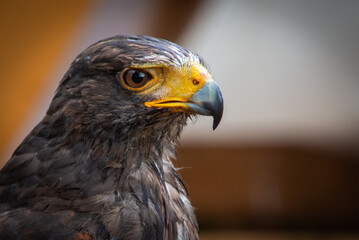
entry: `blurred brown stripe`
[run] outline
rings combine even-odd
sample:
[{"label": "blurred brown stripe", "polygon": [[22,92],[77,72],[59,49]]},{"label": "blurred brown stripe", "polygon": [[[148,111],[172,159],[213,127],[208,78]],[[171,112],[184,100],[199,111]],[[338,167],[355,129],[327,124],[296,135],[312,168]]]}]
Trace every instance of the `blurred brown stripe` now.
[{"label": "blurred brown stripe", "polygon": [[77,25],[77,21],[81,18],[91,1],[81,0],[76,1],[64,0],[49,1],[47,0],[23,1],[16,0],[12,1],[0,1],[0,30],[2,34],[0,36],[0,70],[1,74],[0,87],[0,153],[6,145],[6,144],[17,129],[31,113],[31,107],[46,81],[51,81],[47,78],[72,35]]},{"label": "blurred brown stripe", "polygon": [[293,229],[359,230],[359,164],[355,149],[337,150],[330,148],[314,148],[296,146],[290,147],[260,146],[246,147],[242,146],[237,148],[201,147],[184,148],[179,151],[177,166],[183,168],[180,172],[189,189],[191,201],[196,208],[201,228],[219,228],[242,229],[248,228]]},{"label": "blurred brown stripe", "polygon": [[155,19],[155,23],[151,32],[153,36],[162,38],[166,39],[170,41],[176,42],[184,31],[193,18],[197,11],[202,5],[200,4],[204,1],[198,0],[162,0],[157,3],[159,10],[159,15],[153,16]]}]

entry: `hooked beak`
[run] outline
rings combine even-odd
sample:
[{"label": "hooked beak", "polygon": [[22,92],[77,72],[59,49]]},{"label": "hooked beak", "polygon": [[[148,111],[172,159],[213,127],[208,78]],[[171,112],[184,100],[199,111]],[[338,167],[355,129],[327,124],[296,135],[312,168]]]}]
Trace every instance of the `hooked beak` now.
[{"label": "hooked beak", "polygon": [[221,120],[223,113],[223,100],[221,92],[218,86],[211,78],[205,81],[204,85],[189,98],[188,99],[175,97],[173,98],[163,99],[145,103],[145,106],[153,108],[171,108],[173,112],[189,112],[207,116],[213,116],[213,130],[215,130],[219,124]]},{"label": "hooked beak", "polygon": [[191,112],[196,113],[201,115],[212,116],[213,118],[213,130],[215,130],[219,124],[221,120],[223,113],[223,100],[221,92],[217,84],[211,79],[205,82],[203,87],[194,94],[188,101],[183,104],[187,105]]}]

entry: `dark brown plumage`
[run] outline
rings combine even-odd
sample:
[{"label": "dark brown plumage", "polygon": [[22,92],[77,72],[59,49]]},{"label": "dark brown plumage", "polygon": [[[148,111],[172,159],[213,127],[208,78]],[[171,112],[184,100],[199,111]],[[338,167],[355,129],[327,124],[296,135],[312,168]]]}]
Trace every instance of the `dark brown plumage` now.
[{"label": "dark brown plumage", "polygon": [[218,124],[223,112],[223,103],[219,89],[203,66],[203,62],[198,56],[179,46],[164,40],[141,36],[115,36],[92,45],[77,57],[63,78],[44,118],[23,141],[0,173],[0,239],[199,239],[197,222],[185,186],[171,161],[176,155],[175,146],[188,117],[195,113],[214,116],[214,129]]}]

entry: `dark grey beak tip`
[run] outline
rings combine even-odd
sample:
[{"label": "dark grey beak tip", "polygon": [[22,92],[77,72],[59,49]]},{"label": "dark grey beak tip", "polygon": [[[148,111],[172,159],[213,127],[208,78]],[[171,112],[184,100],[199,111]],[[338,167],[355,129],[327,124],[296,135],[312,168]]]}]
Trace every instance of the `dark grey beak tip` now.
[{"label": "dark grey beak tip", "polygon": [[219,124],[220,121],[216,121],[214,118],[213,123],[213,131],[216,129]]},{"label": "dark grey beak tip", "polygon": [[223,112],[223,100],[220,90],[218,93],[218,101],[216,101],[216,104],[210,110],[213,117],[213,130],[215,130],[218,126],[222,118]]},{"label": "dark grey beak tip", "polygon": [[221,120],[223,111],[223,107],[222,109],[222,113],[219,115],[213,115],[213,131],[217,128]]},{"label": "dark grey beak tip", "polygon": [[223,112],[223,100],[222,95],[218,87],[218,91],[216,91],[217,96],[216,97],[214,101],[208,102],[204,102],[203,101],[202,106],[209,111],[209,115],[213,117],[213,130],[215,130],[218,126],[222,118]]}]

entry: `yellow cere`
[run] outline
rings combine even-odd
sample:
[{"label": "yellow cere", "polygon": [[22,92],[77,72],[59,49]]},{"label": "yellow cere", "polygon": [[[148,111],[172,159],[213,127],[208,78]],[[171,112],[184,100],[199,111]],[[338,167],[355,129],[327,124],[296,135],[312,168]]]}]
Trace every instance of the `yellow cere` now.
[{"label": "yellow cere", "polygon": [[[151,107],[167,107],[174,108],[174,111],[187,111],[188,107],[180,102],[187,102],[191,97],[195,93],[202,88],[205,83],[207,79],[211,79],[211,76],[205,67],[198,63],[192,63],[187,65],[180,68],[170,68],[166,69],[162,74],[161,78],[162,82],[162,86],[155,90],[159,99],[151,102],[146,102],[144,106]],[[152,91],[154,89],[151,87]]]}]

